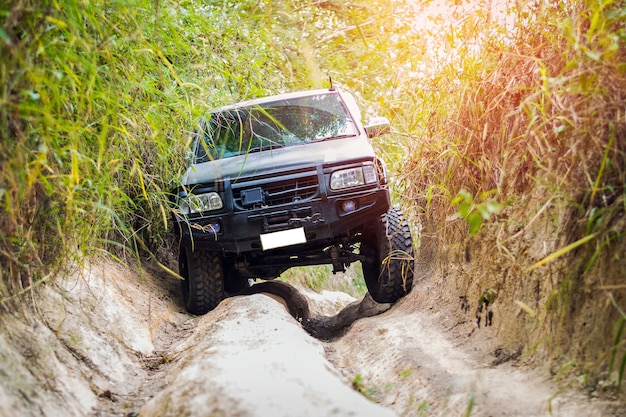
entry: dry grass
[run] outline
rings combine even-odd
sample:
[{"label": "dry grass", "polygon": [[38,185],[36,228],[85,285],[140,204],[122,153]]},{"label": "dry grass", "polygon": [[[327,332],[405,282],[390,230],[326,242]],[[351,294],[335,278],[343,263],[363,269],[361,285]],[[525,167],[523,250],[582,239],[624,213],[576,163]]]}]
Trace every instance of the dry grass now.
[{"label": "dry grass", "polygon": [[[499,302],[510,303],[511,325],[516,327],[514,301],[537,307],[543,317],[526,317],[534,332],[507,335],[528,348],[540,344],[560,358],[575,358],[576,370],[596,382],[609,363],[605,354],[611,350],[616,358],[624,356],[624,338],[608,328],[623,318],[619,312],[626,302],[622,281],[626,268],[623,253],[626,165],[626,79],[623,8],[615,4],[602,11],[583,6],[559,10],[538,7],[529,21],[517,21],[518,36],[490,51],[488,47],[480,67],[466,67],[455,92],[443,103],[438,99],[417,140],[413,141],[404,175],[407,196],[416,203],[428,236],[434,246],[461,245],[485,256],[474,273],[482,278],[472,282],[476,289],[500,287]],[[492,203],[501,205],[502,210],[483,217],[481,233],[471,238],[471,212]],[[435,91],[440,91],[450,80],[443,74]],[[458,201],[470,201],[462,213]],[[609,298],[620,308],[606,308]],[[533,281],[536,285],[523,285],[523,281]],[[591,334],[585,328],[599,328]]]}]

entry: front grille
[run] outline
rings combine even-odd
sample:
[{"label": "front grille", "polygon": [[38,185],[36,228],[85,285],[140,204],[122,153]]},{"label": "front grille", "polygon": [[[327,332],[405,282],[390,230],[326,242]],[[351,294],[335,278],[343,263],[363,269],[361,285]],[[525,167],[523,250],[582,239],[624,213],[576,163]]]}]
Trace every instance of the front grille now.
[{"label": "front grille", "polygon": [[[240,210],[245,210],[255,208],[277,206],[290,203],[309,200],[319,195],[319,189],[317,175],[292,175],[288,177],[268,178],[260,181],[256,179],[254,182],[233,184],[233,196],[235,206]],[[262,188],[263,202],[258,203],[251,207],[243,202],[241,196],[249,190],[253,190],[258,188]]]}]

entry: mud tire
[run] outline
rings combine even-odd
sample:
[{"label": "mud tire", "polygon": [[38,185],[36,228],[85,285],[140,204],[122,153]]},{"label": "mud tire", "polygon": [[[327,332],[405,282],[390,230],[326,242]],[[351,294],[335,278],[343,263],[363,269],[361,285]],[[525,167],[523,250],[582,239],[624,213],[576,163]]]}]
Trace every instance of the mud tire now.
[{"label": "mud tire", "polygon": [[224,297],[224,273],[222,259],[220,253],[204,249],[192,249],[188,247],[181,247],[179,257],[179,270],[180,274],[184,279],[181,283],[181,287],[186,310],[191,314],[202,315],[214,309],[221,301]]},{"label": "mud tire", "polygon": [[361,253],[367,257],[362,263],[362,267],[366,285],[371,296],[377,303],[393,303],[410,292],[413,283],[414,265],[414,255],[412,238],[410,228],[400,209],[396,207],[392,207],[376,221],[374,225],[367,230],[361,244]]}]

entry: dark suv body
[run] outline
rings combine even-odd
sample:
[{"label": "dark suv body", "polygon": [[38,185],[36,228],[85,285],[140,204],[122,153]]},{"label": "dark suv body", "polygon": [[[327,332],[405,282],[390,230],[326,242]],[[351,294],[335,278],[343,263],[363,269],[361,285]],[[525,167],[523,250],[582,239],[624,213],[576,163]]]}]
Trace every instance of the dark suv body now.
[{"label": "dark suv body", "polygon": [[233,293],[247,286],[250,278],[273,279],[292,266],[333,264],[333,272],[343,271],[352,262],[361,261],[368,290],[377,302],[393,302],[408,292],[412,286],[413,257],[412,240],[408,225],[397,208],[391,207],[385,166],[375,153],[368,139],[381,133],[388,127],[388,121],[382,117],[365,127],[361,124],[359,110],[352,96],[339,90],[331,88],[275,96],[244,102],[214,110],[201,122],[193,143],[189,166],[175,194],[174,229],[180,241],[179,270],[184,279],[182,287],[187,309],[194,314],[203,314],[215,307],[224,296],[225,291]]}]

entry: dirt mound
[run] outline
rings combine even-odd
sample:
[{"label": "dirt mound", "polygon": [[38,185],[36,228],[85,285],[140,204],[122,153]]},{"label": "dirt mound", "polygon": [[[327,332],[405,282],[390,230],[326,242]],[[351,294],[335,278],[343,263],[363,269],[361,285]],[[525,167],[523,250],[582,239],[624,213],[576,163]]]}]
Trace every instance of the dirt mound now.
[{"label": "dirt mound", "polygon": [[297,321],[293,319],[278,301],[261,294],[226,299],[215,310],[200,319],[192,336],[173,347],[171,355],[181,358],[164,373],[165,388],[141,409],[141,415],[177,416],[183,415],[198,416],[339,416],[363,415],[394,416],[393,412],[369,401],[355,391],[351,387],[325,358],[322,344],[306,335]]}]

